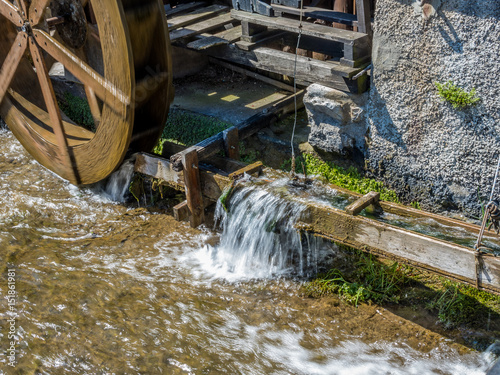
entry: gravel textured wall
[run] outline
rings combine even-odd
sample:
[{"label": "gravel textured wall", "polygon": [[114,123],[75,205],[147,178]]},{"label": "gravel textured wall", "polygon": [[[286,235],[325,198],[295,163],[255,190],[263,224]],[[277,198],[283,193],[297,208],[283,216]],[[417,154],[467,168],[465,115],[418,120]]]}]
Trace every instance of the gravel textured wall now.
[{"label": "gravel textured wall", "polygon": [[[366,164],[367,170],[401,193],[407,201],[419,201],[425,209],[459,211],[468,216],[476,216],[480,213],[479,196],[484,199],[489,196],[500,148],[500,1],[484,0],[378,0],[376,9],[373,56],[374,65],[368,112],[369,132],[367,136]],[[481,101],[479,105],[465,110],[458,110],[441,100],[437,93],[435,82],[443,83],[450,80],[467,90],[476,88]]]}]

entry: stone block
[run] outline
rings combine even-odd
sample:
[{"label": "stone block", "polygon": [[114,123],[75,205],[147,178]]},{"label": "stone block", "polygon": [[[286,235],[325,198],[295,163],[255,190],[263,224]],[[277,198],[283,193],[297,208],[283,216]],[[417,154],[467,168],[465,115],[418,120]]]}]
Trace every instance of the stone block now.
[{"label": "stone block", "polygon": [[309,143],[314,147],[323,151],[344,155],[352,152],[355,148],[363,152],[365,142],[365,137],[367,129],[365,113],[367,95],[355,95],[349,94],[317,84],[312,84],[307,90],[304,100],[305,105],[311,130],[309,137]]}]

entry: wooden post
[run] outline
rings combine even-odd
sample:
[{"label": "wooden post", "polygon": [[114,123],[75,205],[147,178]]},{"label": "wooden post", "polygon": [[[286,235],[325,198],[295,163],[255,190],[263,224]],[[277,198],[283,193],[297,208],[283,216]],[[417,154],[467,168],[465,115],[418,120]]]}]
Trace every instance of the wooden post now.
[{"label": "wooden post", "polygon": [[370,35],[372,34],[371,21],[371,13],[370,0],[356,0],[356,12],[358,19],[358,32],[364,33]]},{"label": "wooden post", "polygon": [[204,205],[201,187],[200,175],[198,161],[198,155],[196,150],[193,150],[182,155],[182,163],[184,171],[184,177],[187,202],[190,213],[190,222],[192,227],[195,228],[204,223]]},{"label": "wooden post", "polygon": [[345,211],[349,214],[354,216],[357,215],[364,209],[370,205],[374,205],[379,203],[380,197],[380,193],[378,192],[374,192],[372,191],[354,202],[350,205],[346,207]]},{"label": "wooden post", "polygon": [[226,156],[232,159],[236,160],[240,160],[239,145],[239,132],[237,127],[233,127],[223,131],[224,148]]},{"label": "wooden post", "polygon": [[189,209],[187,201],[184,201],[177,205],[173,208],[174,216],[175,220],[178,221],[183,221],[187,219],[190,215],[189,214]]}]

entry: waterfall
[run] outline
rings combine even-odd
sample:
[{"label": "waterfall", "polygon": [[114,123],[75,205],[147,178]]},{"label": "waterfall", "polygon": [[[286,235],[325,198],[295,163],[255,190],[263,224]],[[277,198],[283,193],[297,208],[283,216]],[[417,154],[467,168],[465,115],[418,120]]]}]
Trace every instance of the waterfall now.
[{"label": "waterfall", "polygon": [[308,276],[318,271],[320,252],[324,250],[321,241],[316,238],[305,235],[296,230],[295,225],[305,215],[306,207],[300,200],[294,198],[288,187],[289,180],[283,179],[266,185],[247,183],[235,189],[227,204],[228,208],[227,213],[219,201],[216,211],[216,218],[222,228],[220,243],[214,247],[207,247],[204,251],[203,263],[208,264],[215,275],[229,279],[248,278],[269,278],[287,274],[301,277]]},{"label": "waterfall", "polygon": [[118,170],[111,174],[100,186],[104,192],[111,200],[119,202],[124,202],[126,194],[127,194],[132,177],[134,172],[135,156],[125,160]]}]

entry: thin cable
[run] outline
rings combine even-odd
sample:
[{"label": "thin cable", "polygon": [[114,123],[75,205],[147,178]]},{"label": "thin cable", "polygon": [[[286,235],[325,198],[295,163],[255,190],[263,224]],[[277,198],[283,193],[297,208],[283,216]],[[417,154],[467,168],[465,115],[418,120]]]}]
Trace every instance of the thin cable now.
[{"label": "thin cable", "polygon": [[293,77],[294,81],[294,99],[295,113],[293,129],[291,139],[292,159],[291,172],[293,178],[295,175],[296,162],[295,157],[294,140],[297,122],[298,115],[297,94],[296,74],[297,70],[298,54],[302,33],[303,21],[303,0],[301,2],[300,15],[299,30],[296,49],[295,54],[294,69],[294,73]]},{"label": "thin cable", "polygon": [[[480,231],[478,237],[477,242],[475,248],[476,250],[479,249],[485,229],[488,215],[488,213],[486,209],[485,210]],[[497,167],[493,184],[488,204],[492,201],[497,182],[499,172],[500,168],[500,155],[498,160]]]}]

